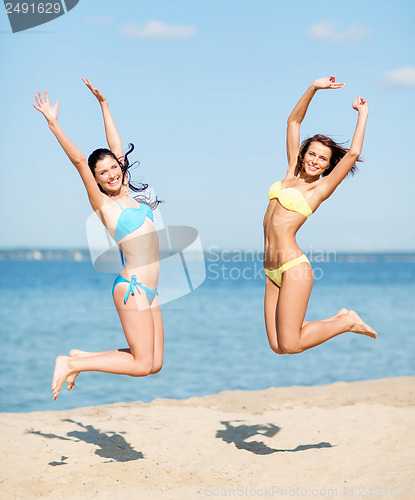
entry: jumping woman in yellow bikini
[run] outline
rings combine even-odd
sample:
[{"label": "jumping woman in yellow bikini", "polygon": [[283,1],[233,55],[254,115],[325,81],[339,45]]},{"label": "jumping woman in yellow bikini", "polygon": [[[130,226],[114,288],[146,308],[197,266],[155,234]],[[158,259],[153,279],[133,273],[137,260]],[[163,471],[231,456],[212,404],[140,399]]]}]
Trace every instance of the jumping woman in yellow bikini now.
[{"label": "jumping woman in yellow bikini", "polygon": [[97,98],[101,106],[109,149],[98,149],[91,154],[87,162],[84,156],[65,134],[58,123],[58,101],[52,107],[47,90],[44,97],[38,92],[35,108],[44,115],[52,132],[79,173],[85,187],[92,207],[118,245],[125,259],[125,267],[115,281],[112,290],[113,300],[119,316],[129,348],[103,352],[86,352],[75,349],[70,352],[70,356],[57,356],[52,384],[53,398],[56,399],[63,385],[67,381],[68,390],[73,389],[75,377],[82,371],[96,371],[140,377],[159,372],[163,363],[164,336],[163,331],[163,323],[157,297],[157,289],[159,274],[159,251],[158,238],[154,228],[152,208],[157,206],[158,201],[150,202],[140,195],[136,199],[129,196],[129,187],[135,191],[141,191],[147,186],[135,187],[129,183],[127,155],[132,151],[133,147],[124,155],[120,138],[105,98],[88,80],[84,79],[85,84]]},{"label": "jumping woman in yellow bikini", "polygon": [[287,121],[287,146],[288,168],[285,178],[273,184],[269,192],[269,203],[264,219],[264,264],[266,279],[264,310],[267,334],[271,349],[278,354],[291,354],[298,353],[318,345],[344,332],[353,332],[376,338],[376,332],[362,320],[355,311],[340,309],[336,315],[327,319],[309,322],[304,320],[314,279],[312,268],[308,260],[299,247],[296,241],[296,233],[305,222],[310,215],[314,213],[323,201],[330,197],[345,177],[356,169],[355,164],[361,153],[368,114],[368,103],[358,95],[351,106],[358,112],[357,123],[350,149],[345,149],[326,136],[316,135],[306,140],[300,145],[300,127],[312,99],[317,90],[341,88],[344,84],[336,82],[334,76],[315,80],[298,102]]}]

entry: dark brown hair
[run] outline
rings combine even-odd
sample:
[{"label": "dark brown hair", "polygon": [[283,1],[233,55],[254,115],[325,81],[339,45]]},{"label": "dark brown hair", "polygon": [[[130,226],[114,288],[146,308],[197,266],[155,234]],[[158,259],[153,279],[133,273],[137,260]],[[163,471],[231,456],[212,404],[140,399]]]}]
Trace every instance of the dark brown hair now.
[{"label": "dark brown hair", "polygon": [[[145,191],[148,187],[149,184],[141,183],[137,186],[130,182],[130,173],[129,169],[133,166],[139,164],[138,160],[129,165],[128,155],[134,150],[134,145],[130,143],[128,146],[128,150],[124,156],[124,162],[120,161],[111,150],[104,148],[98,149],[92,152],[88,159],[88,164],[95,177],[95,170],[97,162],[102,160],[108,156],[116,160],[122,171],[122,182],[124,183],[125,176],[127,175],[129,187],[132,191],[140,193]],[[154,211],[161,202],[156,196],[156,200],[150,200],[144,193],[141,195],[133,196],[137,201],[145,203],[150,206]],[[102,187],[98,184],[99,189],[106,194]]]},{"label": "dark brown hair", "polygon": [[[331,172],[348,151],[348,150],[328,137],[320,134],[317,134],[313,136],[304,140],[301,145],[297,160],[296,170],[295,171],[297,175],[302,169],[304,157],[309,147],[312,142],[318,142],[330,148],[331,152],[330,165],[324,172],[321,176],[328,176]],[[355,163],[350,170],[348,175],[353,175],[358,169]],[[356,162],[362,161],[359,156]]]}]

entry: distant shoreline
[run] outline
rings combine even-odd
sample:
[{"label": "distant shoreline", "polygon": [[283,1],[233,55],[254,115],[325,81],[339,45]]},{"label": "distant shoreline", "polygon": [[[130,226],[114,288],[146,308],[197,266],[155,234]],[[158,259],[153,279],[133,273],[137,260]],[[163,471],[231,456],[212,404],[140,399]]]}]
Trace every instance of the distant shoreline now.
[{"label": "distant shoreline", "polygon": [[[49,248],[30,247],[26,248],[20,248],[0,249],[0,261],[61,261],[86,262],[91,260],[90,253],[87,248]],[[408,262],[406,263],[415,262],[415,251],[400,251],[358,252],[350,252],[329,250],[313,250],[309,252],[305,251],[311,262]],[[214,252],[204,251],[204,259],[208,261],[221,261],[246,262],[258,260],[263,250],[231,249],[218,249]],[[161,259],[169,256],[171,254],[160,252]],[[199,259],[201,255],[196,255]]]}]

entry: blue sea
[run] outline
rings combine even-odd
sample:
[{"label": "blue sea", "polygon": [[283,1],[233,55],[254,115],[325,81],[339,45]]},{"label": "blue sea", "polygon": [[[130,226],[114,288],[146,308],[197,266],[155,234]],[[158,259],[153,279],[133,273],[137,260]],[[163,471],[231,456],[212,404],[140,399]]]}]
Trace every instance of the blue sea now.
[{"label": "blue sea", "polygon": [[350,333],[343,334],[311,350],[292,356],[277,356],[268,346],[263,317],[264,274],[259,259],[225,257],[207,256],[205,263],[207,275],[203,284],[192,292],[162,306],[165,329],[165,364],[160,374],[139,378],[101,373],[81,373],[77,380],[75,389],[69,393],[64,386],[56,402],[52,400],[51,385],[55,357],[60,354],[67,354],[72,347],[94,352],[127,347],[110,292],[115,275],[97,272],[87,260],[78,256],[77,260],[54,260],[39,251],[36,259],[22,260],[5,257],[0,262],[0,328],[2,360],[0,367],[0,412],[19,412],[57,410],[119,402],[150,401],[156,398],[185,398],[217,393],[224,390],[251,390],[294,385],[314,385],[397,376],[415,376],[415,255],[342,255],[329,262],[313,262],[316,278],[309,305],[307,320],[329,317],[342,307],[356,310],[364,320],[378,331],[378,340]]}]

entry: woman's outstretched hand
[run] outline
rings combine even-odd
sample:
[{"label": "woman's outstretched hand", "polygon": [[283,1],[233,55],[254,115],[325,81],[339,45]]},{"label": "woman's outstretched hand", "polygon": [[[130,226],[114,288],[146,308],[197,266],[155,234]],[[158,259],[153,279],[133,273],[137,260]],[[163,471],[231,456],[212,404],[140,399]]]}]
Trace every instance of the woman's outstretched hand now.
[{"label": "woman's outstretched hand", "polygon": [[336,82],[335,80],[335,76],[331,76],[328,78],[322,78],[315,80],[312,84],[315,90],[324,89],[334,89],[341,88],[344,86],[344,82]]},{"label": "woman's outstretched hand", "polygon": [[35,95],[35,99],[37,103],[37,107],[34,103],[33,105],[37,110],[43,114],[48,122],[52,122],[57,121],[58,117],[58,110],[59,100],[56,101],[54,106],[51,105],[49,99],[49,95],[47,90],[45,90],[45,100],[42,95],[42,94],[39,90],[37,95]]},{"label": "woman's outstretched hand", "polygon": [[87,78],[82,78],[83,81],[86,85],[91,91],[98,100],[101,103],[106,102],[106,99],[104,95],[97,89],[93,86]]},{"label": "woman's outstretched hand", "polygon": [[359,96],[353,101],[352,105],[353,109],[354,109],[359,112],[364,112],[368,113],[369,109],[369,107],[366,100],[364,99],[360,96]]}]

